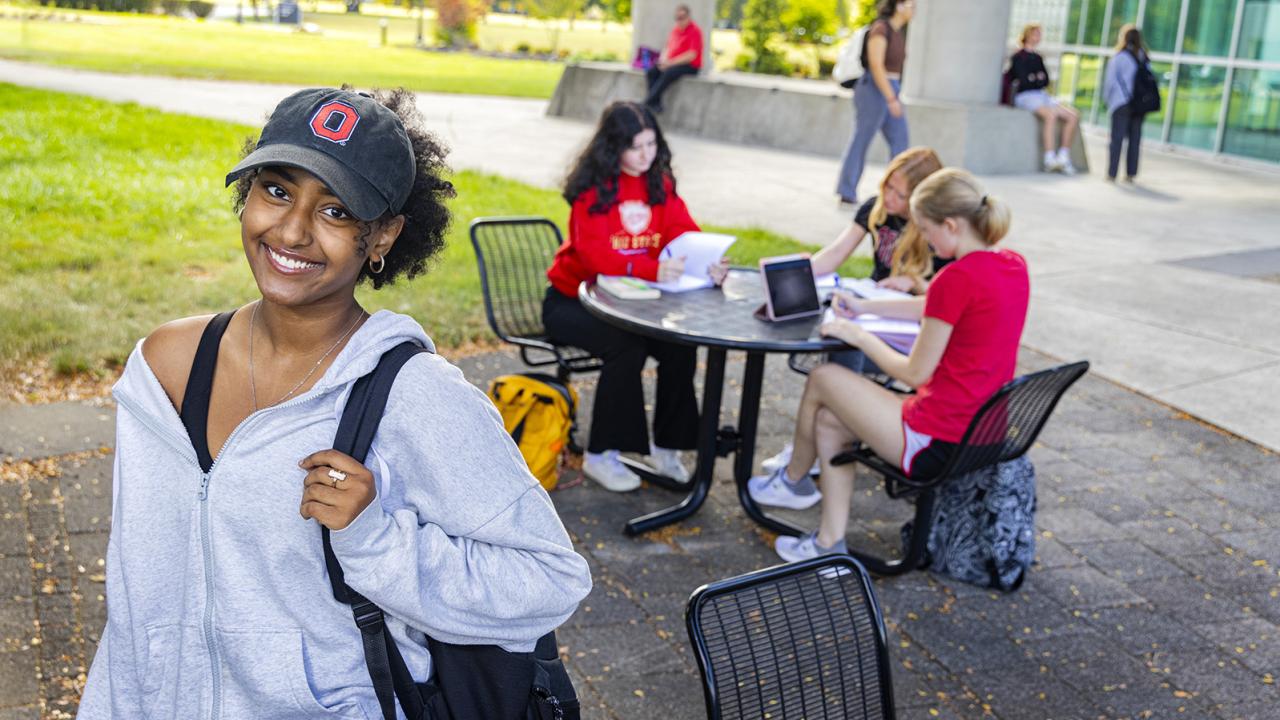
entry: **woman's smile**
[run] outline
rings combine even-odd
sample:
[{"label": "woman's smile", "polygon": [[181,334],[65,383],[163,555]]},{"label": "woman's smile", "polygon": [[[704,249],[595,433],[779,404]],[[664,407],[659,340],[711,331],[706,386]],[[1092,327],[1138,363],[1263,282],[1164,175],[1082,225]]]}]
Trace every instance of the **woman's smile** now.
[{"label": "woman's smile", "polygon": [[294,276],[319,271],[324,268],[324,263],[313,261],[297,254],[281,249],[275,248],[262,241],[262,247],[271,267],[278,272],[285,275]]}]

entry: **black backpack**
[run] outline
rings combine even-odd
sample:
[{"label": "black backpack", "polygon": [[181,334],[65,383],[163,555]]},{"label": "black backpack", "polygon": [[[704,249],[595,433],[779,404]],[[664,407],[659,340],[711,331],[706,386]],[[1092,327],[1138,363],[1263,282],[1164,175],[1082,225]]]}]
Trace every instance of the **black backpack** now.
[{"label": "black backpack", "polygon": [[[448,644],[426,637],[434,671],[426,683],[415,683],[384,621],[384,615],[376,605],[344,584],[343,571],[331,548],[329,530],[322,528],[325,559],[335,599],[351,606],[356,624],[361,630],[366,662],[385,720],[396,720],[396,699],[409,720],[578,720],[580,713],[575,691],[559,654],[554,631],[540,638],[533,653],[508,652],[497,646]],[[335,435],[334,448],[364,463],[398,371],[413,356],[429,350],[407,341],[386,352],[373,372],[355,381]]]},{"label": "black backpack", "polygon": [[1126,50],[1134,59],[1137,65],[1133,81],[1133,85],[1128,106],[1131,113],[1140,114],[1159,112],[1161,108],[1161,98],[1158,83],[1147,62],[1131,50]]}]

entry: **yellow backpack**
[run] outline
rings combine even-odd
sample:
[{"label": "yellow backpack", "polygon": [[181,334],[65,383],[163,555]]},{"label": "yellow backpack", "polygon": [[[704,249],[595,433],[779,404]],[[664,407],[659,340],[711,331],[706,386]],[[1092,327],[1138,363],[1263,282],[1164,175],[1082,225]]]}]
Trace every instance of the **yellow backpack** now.
[{"label": "yellow backpack", "polygon": [[530,373],[501,375],[489,383],[488,393],[503,418],[504,426],[514,439],[530,470],[547,491],[556,488],[562,453],[567,449],[576,412],[578,397],[573,388],[548,375]]}]

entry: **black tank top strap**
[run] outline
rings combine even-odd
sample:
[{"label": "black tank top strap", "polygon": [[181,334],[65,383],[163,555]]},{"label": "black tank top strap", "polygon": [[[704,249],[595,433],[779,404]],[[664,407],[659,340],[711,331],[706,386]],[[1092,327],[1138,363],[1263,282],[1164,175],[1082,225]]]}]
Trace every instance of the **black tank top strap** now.
[{"label": "black tank top strap", "polygon": [[213,381],[221,339],[234,313],[230,311],[216,315],[207,325],[201,337],[185,389],[180,416],[203,471],[208,472],[214,463],[207,442],[207,422]]}]

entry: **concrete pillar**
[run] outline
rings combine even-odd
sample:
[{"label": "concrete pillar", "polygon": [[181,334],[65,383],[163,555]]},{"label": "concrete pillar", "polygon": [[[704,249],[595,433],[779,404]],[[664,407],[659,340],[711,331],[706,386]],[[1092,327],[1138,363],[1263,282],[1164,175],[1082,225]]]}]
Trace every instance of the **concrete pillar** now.
[{"label": "concrete pillar", "polygon": [[918,0],[908,31],[907,54],[903,79],[903,96],[908,99],[973,104],[995,104],[999,102],[1001,75],[1006,53],[1011,0]]},{"label": "concrete pillar", "polygon": [[633,25],[632,59],[638,46],[646,46],[660,51],[665,47],[668,36],[674,25],[675,8],[681,4],[688,6],[692,20],[702,29],[704,50],[702,72],[706,73],[711,70],[714,63],[711,51],[711,30],[715,20],[716,5],[714,0],[633,0],[631,17]]}]

